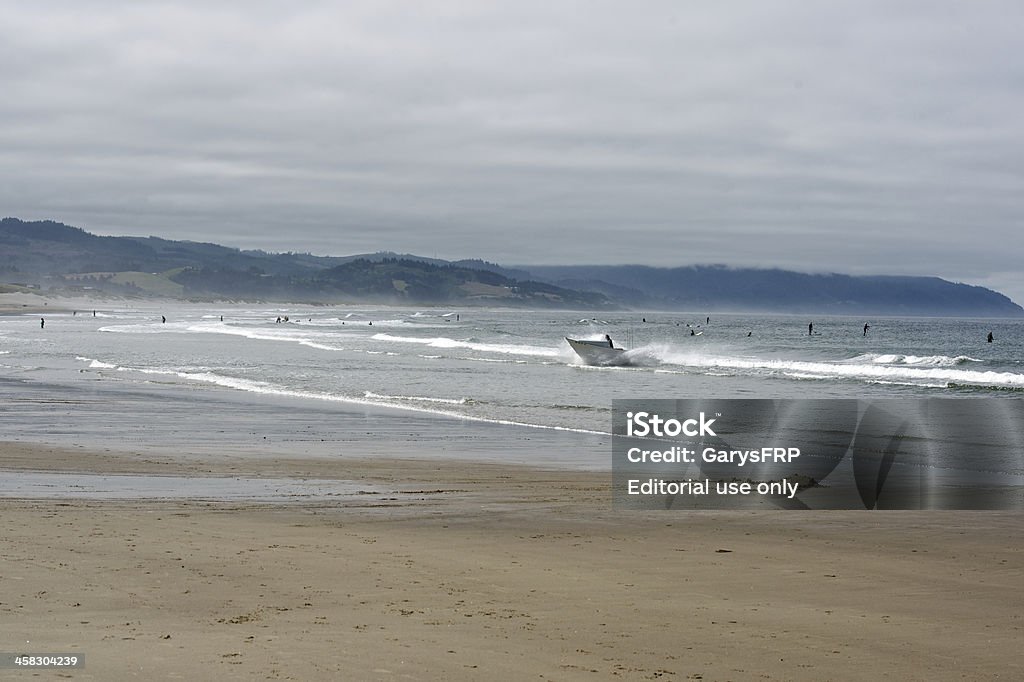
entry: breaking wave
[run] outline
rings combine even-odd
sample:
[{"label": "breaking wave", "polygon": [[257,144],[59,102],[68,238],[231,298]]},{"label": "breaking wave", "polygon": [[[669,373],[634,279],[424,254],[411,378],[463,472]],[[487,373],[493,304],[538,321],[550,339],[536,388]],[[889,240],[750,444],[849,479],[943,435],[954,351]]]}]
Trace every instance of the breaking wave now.
[{"label": "breaking wave", "polygon": [[418,344],[433,348],[452,349],[469,349],[483,352],[546,357],[556,357],[562,354],[557,349],[528,345],[483,343],[476,340],[459,340],[447,337],[415,337],[397,336],[385,333],[379,333],[372,336],[373,340],[398,343]]},{"label": "breaking wave", "polygon": [[753,374],[771,374],[800,379],[846,379],[876,382],[881,381],[904,383],[909,382],[919,386],[947,386],[951,384],[980,386],[1024,388],[1024,373],[985,371],[956,368],[962,365],[981,361],[965,356],[950,357],[946,356],[864,355],[844,361],[808,361],[781,359],[747,358],[704,355],[681,351],[667,346],[646,348],[646,352],[658,356],[662,363],[706,371],[727,369]]},{"label": "breaking wave", "polygon": [[953,357],[942,355],[919,356],[898,354],[863,354],[846,361],[854,364],[868,362],[876,364],[888,365],[934,366],[939,367],[956,366],[971,363],[978,363],[983,361],[964,355]]}]

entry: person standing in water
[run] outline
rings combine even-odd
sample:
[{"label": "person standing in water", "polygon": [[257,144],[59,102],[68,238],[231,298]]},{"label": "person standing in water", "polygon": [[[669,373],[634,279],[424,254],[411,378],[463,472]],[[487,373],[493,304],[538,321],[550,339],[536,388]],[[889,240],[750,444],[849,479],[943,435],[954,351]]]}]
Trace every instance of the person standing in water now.
[{"label": "person standing in water", "polygon": [[987,336],[987,341],[988,343],[992,343],[993,341],[993,333],[990,331]]},{"label": "person standing in water", "polygon": [[866,322],[863,328],[863,336],[867,337],[866,336],[867,332],[870,327],[871,326],[867,323]]},{"label": "person standing in water", "polygon": [[808,328],[808,335],[812,335],[813,333],[813,323],[809,323]]},{"label": "person standing in water", "polygon": [[[41,328],[45,328],[45,320],[44,318],[40,318],[41,322]],[[991,337],[991,333],[990,336]],[[991,340],[991,338],[989,339]]]}]

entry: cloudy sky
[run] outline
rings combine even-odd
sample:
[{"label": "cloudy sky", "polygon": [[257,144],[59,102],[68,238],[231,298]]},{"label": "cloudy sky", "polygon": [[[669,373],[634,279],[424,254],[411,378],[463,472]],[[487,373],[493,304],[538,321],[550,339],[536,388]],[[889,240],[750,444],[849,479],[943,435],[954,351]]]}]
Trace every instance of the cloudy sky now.
[{"label": "cloudy sky", "polygon": [[1024,303],[1024,2],[967,2],[643,1],[258,2],[202,2],[4,2],[0,26],[0,214],[29,219],[52,218],[102,234],[150,235],[219,242],[238,247],[335,255],[387,250],[448,258],[479,257],[506,264],[557,263],[731,264],[856,273],[930,274],[998,289]]}]

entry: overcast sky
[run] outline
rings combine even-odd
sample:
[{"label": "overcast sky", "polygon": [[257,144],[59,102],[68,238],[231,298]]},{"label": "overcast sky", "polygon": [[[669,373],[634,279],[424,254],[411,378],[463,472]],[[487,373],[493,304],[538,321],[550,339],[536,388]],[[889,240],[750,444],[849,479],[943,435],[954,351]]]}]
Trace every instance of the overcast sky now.
[{"label": "overcast sky", "polygon": [[505,264],[628,263],[667,265],[717,263],[853,273],[928,274],[995,288],[1024,304],[1024,3],[971,1],[731,2],[544,0],[433,2],[203,2],[4,2],[0,18],[0,214],[29,219],[53,218],[101,234],[155,235],[271,250],[337,255],[386,250],[449,258],[478,257]]}]

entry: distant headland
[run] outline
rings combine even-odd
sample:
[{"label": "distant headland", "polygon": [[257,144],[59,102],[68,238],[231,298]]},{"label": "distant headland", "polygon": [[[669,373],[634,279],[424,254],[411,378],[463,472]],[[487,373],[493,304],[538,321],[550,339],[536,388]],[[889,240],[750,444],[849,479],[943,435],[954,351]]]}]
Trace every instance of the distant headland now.
[{"label": "distant headland", "polygon": [[0,221],[0,292],[29,291],[44,293],[158,297],[201,300],[220,299],[322,303],[381,303],[423,305],[471,305],[598,310],[641,308],[646,309],[841,314],[1001,317],[1024,317],[1024,309],[1005,296],[990,289],[929,277],[812,274],[774,269],[733,268],[722,265],[694,265],[672,268],[626,265],[503,266],[477,259],[452,261],[386,252],[340,257],[242,250],[210,243],[168,240],[156,237],[100,236],[57,222],[5,218]]}]

